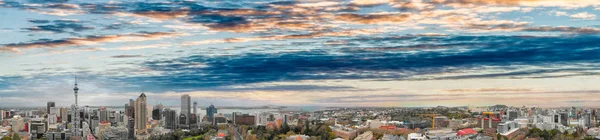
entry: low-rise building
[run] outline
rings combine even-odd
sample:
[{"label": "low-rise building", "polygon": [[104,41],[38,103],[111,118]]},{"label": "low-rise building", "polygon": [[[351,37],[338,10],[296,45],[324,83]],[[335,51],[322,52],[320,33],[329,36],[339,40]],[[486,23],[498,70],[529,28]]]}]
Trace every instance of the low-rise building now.
[{"label": "low-rise building", "polygon": [[309,140],[310,138],[309,136],[305,135],[294,135],[290,136],[286,139],[289,140]]}]

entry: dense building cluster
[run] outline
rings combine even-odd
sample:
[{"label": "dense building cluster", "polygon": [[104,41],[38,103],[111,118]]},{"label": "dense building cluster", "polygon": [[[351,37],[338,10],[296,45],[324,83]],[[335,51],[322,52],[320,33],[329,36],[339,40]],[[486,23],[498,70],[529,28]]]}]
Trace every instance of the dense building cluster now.
[{"label": "dense building cluster", "polygon": [[[0,108],[0,137],[18,139],[47,139],[128,140],[137,139],[141,140],[168,139],[234,139],[238,140],[279,139],[298,140],[309,139],[320,140],[324,139],[347,140],[467,140],[475,139],[490,140],[508,139],[512,140],[537,139],[600,139],[599,114],[596,108],[578,108],[574,107],[562,108],[516,107],[501,105],[490,106],[438,107],[404,108],[324,108],[305,110],[301,108],[269,106],[259,107],[218,107],[211,105],[204,107],[198,107],[198,102],[194,102],[189,94],[181,95],[181,103],[176,106],[165,106],[159,103],[151,106],[145,93],[141,93],[137,98],[126,101],[124,107],[107,107],[79,106],[77,101],[70,106],[57,102],[49,101],[45,108]],[[75,83],[74,91],[76,101],[79,89]]]}]

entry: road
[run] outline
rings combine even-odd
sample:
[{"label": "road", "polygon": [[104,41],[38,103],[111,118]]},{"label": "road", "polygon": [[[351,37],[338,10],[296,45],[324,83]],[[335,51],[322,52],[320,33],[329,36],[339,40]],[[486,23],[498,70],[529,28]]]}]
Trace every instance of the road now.
[{"label": "road", "polygon": [[229,126],[233,128],[234,131],[235,129],[235,136],[233,136],[234,140],[244,140],[242,136],[239,132],[239,130],[237,126],[235,125],[230,124]]}]

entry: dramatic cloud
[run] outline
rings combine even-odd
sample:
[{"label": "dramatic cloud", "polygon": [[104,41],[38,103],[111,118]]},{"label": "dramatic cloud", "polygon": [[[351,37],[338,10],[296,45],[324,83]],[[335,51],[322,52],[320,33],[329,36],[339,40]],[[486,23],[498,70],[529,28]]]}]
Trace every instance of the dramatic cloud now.
[{"label": "dramatic cloud", "polygon": [[144,57],[141,55],[114,55],[116,56],[111,56],[111,58],[131,58]]},{"label": "dramatic cloud", "polygon": [[41,48],[56,48],[61,47],[74,46],[93,45],[106,42],[121,42],[136,41],[155,40],[167,37],[179,36],[183,34],[171,32],[141,32],[139,33],[117,35],[94,36],[90,36],[79,38],[70,38],[58,40],[48,40],[44,39],[26,43],[7,44],[0,48],[0,50],[5,51],[18,51],[22,49]]},{"label": "dramatic cloud", "polygon": [[[93,27],[84,26],[84,25],[73,22],[66,22],[58,20],[53,24],[44,25],[40,25],[28,28],[24,28],[25,30],[34,31],[41,31],[57,33],[62,33],[66,32],[75,33],[80,32],[86,30],[91,30],[95,28]],[[32,22],[40,24],[44,22],[42,21],[29,21]]]},{"label": "dramatic cloud", "polygon": [[348,22],[364,24],[372,24],[397,23],[405,22],[409,20],[410,20],[410,14],[404,13],[397,13],[399,14],[391,13],[377,13],[373,14],[364,15],[354,14],[341,14],[336,16],[336,19]]},{"label": "dramatic cloud", "polygon": [[[250,0],[226,1],[126,1],[122,0],[102,1],[12,1],[0,0],[0,9],[3,15],[1,33],[5,35],[0,41],[0,105],[15,105],[30,100],[42,103],[46,100],[69,102],[62,94],[71,92],[74,76],[80,77],[87,96],[82,96],[82,101],[92,104],[122,104],[122,100],[137,96],[142,89],[158,101],[164,99],[175,105],[181,93],[189,94],[203,102],[232,103],[259,105],[266,104],[357,106],[411,106],[444,105],[481,105],[503,103],[517,105],[552,106],[542,101],[552,100],[561,105],[582,101],[581,105],[592,105],[600,91],[593,83],[599,83],[600,27],[596,23],[600,1],[596,0],[382,0],[290,1],[267,0],[258,2]],[[533,95],[540,101],[526,100]],[[93,100],[100,97],[107,100]]]}]

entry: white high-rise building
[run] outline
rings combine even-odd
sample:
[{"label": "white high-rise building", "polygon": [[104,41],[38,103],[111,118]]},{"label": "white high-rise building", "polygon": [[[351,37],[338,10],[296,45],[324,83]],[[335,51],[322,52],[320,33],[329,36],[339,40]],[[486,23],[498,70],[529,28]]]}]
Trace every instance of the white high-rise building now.
[{"label": "white high-rise building", "polygon": [[148,109],[147,114],[148,117],[146,118],[150,119],[153,117],[151,117],[152,115],[153,106],[149,104],[147,106],[147,111]]},{"label": "white high-rise building", "polygon": [[18,132],[23,131],[25,126],[23,125],[25,125],[24,118],[20,117],[22,116],[16,115],[11,119],[11,122],[12,130]]},{"label": "white high-rise building", "polygon": [[135,114],[135,119],[134,117],[135,124],[136,134],[139,134],[146,133],[146,124],[148,120],[147,113],[148,115],[147,105],[146,100],[147,102],[146,95],[143,93],[136,99],[135,104]]},{"label": "white high-rise building", "polygon": [[82,124],[83,128],[82,126],[83,130],[83,134],[82,132],[84,138],[87,139],[88,135],[91,134],[91,130],[89,124],[87,122],[83,122]]},{"label": "white high-rise building", "polygon": [[58,118],[57,114],[49,114],[48,117],[48,123],[50,124],[54,124],[58,123]]}]

